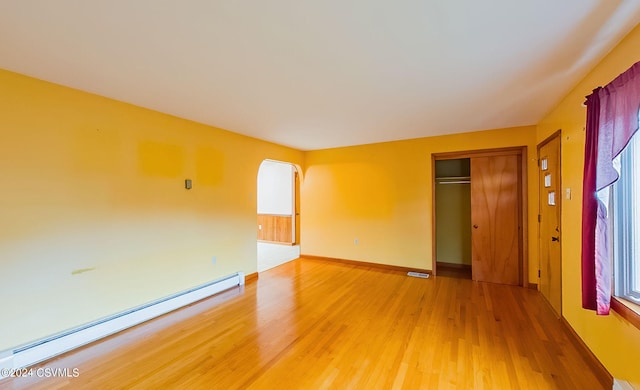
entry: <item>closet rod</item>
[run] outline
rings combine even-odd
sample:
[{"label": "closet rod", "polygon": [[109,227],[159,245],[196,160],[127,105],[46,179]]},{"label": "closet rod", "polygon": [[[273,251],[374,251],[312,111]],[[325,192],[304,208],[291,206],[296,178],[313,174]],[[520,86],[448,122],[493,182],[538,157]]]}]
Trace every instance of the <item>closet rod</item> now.
[{"label": "closet rod", "polygon": [[439,181],[438,184],[470,184],[470,180],[461,180],[459,181]]},{"label": "closet rod", "polygon": [[469,176],[436,176],[436,180],[470,180],[471,177]]},{"label": "closet rod", "polygon": [[436,177],[436,182],[439,184],[469,184],[470,182],[470,176],[451,176],[449,177]]}]

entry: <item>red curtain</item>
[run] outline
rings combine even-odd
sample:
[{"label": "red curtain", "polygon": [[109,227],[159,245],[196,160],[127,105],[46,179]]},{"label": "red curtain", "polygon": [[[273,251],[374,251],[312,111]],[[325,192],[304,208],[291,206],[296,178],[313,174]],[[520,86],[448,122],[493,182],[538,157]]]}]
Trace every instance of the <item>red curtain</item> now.
[{"label": "red curtain", "polygon": [[597,213],[597,200],[595,187],[598,138],[600,103],[598,92],[599,88],[587,97],[586,106],[587,106],[586,137],[583,182],[582,225],[582,307],[591,310],[596,310],[596,288],[595,265],[595,232]]},{"label": "red curtain", "polygon": [[608,315],[611,293],[611,263],[609,247],[608,208],[609,187],[619,178],[620,172],[616,169],[614,161],[638,129],[640,110],[640,61],[603,88],[598,88],[587,99],[587,119],[584,172],[583,179],[582,268],[582,304],[584,308],[596,310],[597,314]]}]

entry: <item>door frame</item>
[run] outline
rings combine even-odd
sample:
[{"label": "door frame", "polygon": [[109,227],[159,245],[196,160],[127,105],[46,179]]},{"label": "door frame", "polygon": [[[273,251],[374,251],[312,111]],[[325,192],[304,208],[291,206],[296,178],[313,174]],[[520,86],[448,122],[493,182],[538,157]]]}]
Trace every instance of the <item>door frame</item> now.
[{"label": "door frame", "polygon": [[294,173],[293,184],[293,204],[292,211],[293,209],[292,228],[293,232],[292,237],[293,241],[293,245],[300,245],[300,176],[296,165],[292,164]]},{"label": "door frame", "polygon": [[[559,214],[558,225],[560,239],[559,243],[560,247],[560,273],[559,277],[560,283],[560,313],[555,313],[561,318],[563,309],[562,288],[562,270],[563,266],[562,257],[562,246],[563,242],[562,235],[562,206],[563,200],[562,171],[562,141],[561,137],[562,133],[562,129],[558,129],[538,144],[536,149],[537,171],[537,181],[539,186],[541,172],[539,168],[540,162],[540,149],[552,141],[557,138],[559,143],[558,146],[558,162],[559,170],[558,174],[559,184],[559,193],[556,200]],[[541,269],[541,263],[540,242],[541,238],[540,231],[541,226],[540,219],[542,210],[541,209],[542,198],[540,196],[541,192],[539,187],[538,189],[538,196],[537,213],[538,217],[537,230],[537,237],[538,271],[539,273]],[[538,280],[537,290],[541,292],[541,279],[539,275]],[[548,302],[550,307],[554,308],[552,304]]]},{"label": "door frame", "polygon": [[462,151],[438,153],[431,153],[432,198],[432,275],[437,276],[436,235],[436,185],[435,162],[441,160],[446,160],[479,157],[490,157],[515,154],[519,156],[520,167],[519,174],[520,185],[518,189],[519,209],[518,211],[519,223],[521,227],[519,238],[519,262],[522,284],[523,287],[529,287],[528,272],[528,206],[528,194],[527,190],[528,172],[527,162],[528,150],[527,146]]},{"label": "door frame", "polygon": [[[300,245],[300,235],[301,237],[300,221],[300,167],[292,162],[285,161],[266,158],[261,161],[256,175],[257,181],[260,175],[260,169],[265,162],[288,165],[292,167],[292,174],[290,178],[292,186],[291,201],[292,199],[291,210],[291,238],[290,242],[266,241],[258,239],[258,241],[275,243],[285,245],[292,245],[290,246]],[[260,188],[257,184],[256,189],[256,202],[258,201]],[[262,214],[257,213],[258,216]]]}]

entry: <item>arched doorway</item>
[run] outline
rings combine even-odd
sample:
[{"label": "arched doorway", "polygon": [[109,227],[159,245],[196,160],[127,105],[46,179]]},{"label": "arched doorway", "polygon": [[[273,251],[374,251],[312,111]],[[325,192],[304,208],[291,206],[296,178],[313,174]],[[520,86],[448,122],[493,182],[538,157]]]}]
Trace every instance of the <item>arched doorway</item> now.
[{"label": "arched doorway", "polygon": [[293,164],[289,163],[271,160],[264,160],[261,164],[258,172],[257,185],[257,271],[261,272],[300,257],[299,232],[299,174],[297,169]]}]

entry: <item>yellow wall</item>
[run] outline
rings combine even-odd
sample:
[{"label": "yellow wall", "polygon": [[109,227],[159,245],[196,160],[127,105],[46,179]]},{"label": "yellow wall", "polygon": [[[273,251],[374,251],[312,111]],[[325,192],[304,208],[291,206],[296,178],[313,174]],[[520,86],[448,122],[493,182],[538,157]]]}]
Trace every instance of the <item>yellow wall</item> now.
[{"label": "yellow wall", "polygon": [[596,316],[594,312],[581,309],[581,268],[580,264],[581,244],[580,228],[581,224],[582,181],[584,153],[584,127],[586,123],[586,110],[582,105],[587,95],[598,86],[604,86],[640,59],[640,27],[636,27],[616,48],[579,83],[538,125],[537,138],[540,142],[558,129],[562,129],[562,187],[571,188],[573,195],[571,200],[563,200],[562,218],[563,294],[563,315],[604,365],[615,377],[632,381],[640,385],[640,370],[638,366],[640,359],[640,331],[631,325],[615,313],[605,317]]},{"label": "yellow wall", "polygon": [[[258,167],[263,159],[268,158],[302,164],[304,153],[75,90],[0,70],[0,221],[0,290],[2,319],[11,316],[11,321],[0,321],[0,351],[31,341],[238,271],[256,272],[256,192]],[[183,188],[185,178],[193,179],[193,189],[188,191]],[[78,270],[94,268],[94,270],[73,274]]]},{"label": "yellow wall", "polygon": [[[526,127],[485,131],[307,152],[306,157],[305,183],[302,189],[301,215],[302,219],[302,250],[304,254],[387,264],[423,269],[432,269],[432,153],[437,153],[517,146],[528,146],[529,192],[536,195],[537,187],[535,158],[536,154],[536,128]],[[533,245],[537,236],[536,218],[537,212],[536,197],[529,195],[529,240]],[[530,282],[537,283],[537,247],[530,244],[528,253]]]}]

